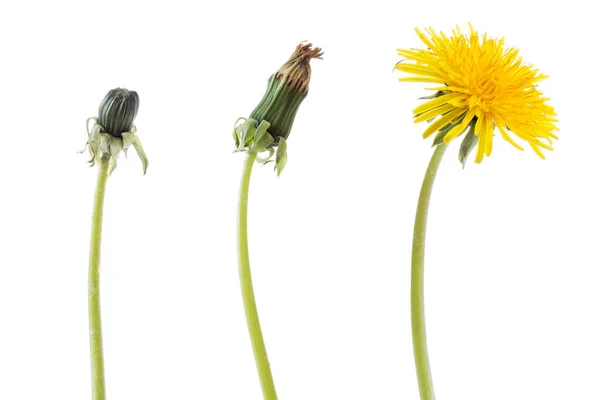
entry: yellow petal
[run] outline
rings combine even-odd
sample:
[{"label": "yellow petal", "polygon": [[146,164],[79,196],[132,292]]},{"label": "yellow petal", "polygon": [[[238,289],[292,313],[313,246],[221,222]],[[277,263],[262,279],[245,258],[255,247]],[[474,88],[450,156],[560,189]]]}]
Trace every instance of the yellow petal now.
[{"label": "yellow petal", "polygon": [[413,114],[420,114],[429,110],[437,107],[452,100],[457,97],[455,94],[446,94],[428,101],[420,105],[413,110]]},{"label": "yellow petal", "polygon": [[481,163],[483,159],[485,151],[485,143],[487,139],[486,136],[486,122],[485,118],[479,118],[476,125],[480,125],[480,131],[478,139],[478,145],[475,160],[476,163]]},{"label": "yellow petal", "polygon": [[462,115],[466,111],[461,109],[457,109],[452,111],[445,115],[439,118],[429,125],[427,129],[423,133],[423,137],[426,138],[446,125]]},{"label": "yellow petal", "polygon": [[419,115],[417,116],[419,117],[414,118],[414,122],[416,123],[429,120],[439,115],[441,115],[453,110],[457,108],[452,105],[446,104],[445,105],[432,109],[426,112]]},{"label": "yellow petal", "polygon": [[509,136],[505,130],[501,125],[498,125],[498,128],[500,132],[502,137],[516,148],[520,150],[525,150]]},{"label": "yellow petal", "polygon": [[448,143],[464,132],[468,125],[472,120],[475,115],[475,110],[469,109],[461,124],[454,127],[445,135],[444,140],[445,143]]}]

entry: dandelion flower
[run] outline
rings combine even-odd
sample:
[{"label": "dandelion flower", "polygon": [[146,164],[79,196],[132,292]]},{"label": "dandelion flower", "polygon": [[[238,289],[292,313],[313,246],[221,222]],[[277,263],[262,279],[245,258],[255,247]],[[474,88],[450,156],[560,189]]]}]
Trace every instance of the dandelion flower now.
[{"label": "dandelion flower", "polygon": [[464,165],[471,151],[476,147],[475,163],[480,163],[491,154],[495,128],[499,131],[502,137],[522,151],[521,143],[525,142],[543,159],[543,149],[552,150],[552,143],[557,131],[555,113],[537,86],[538,82],[546,78],[530,65],[524,64],[515,48],[505,48],[503,39],[492,39],[486,35],[480,36],[470,25],[470,33],[463,35],[457,27],[449,37],[430,28],[424,33],[417,29],[417,33],[428,49],[401,49],[397,52],[406,59],[396,65],[396,69],[409,74],[400,81],[432,83],[433,95],[423,98],[427,100],[413,111],[415,122],[430,121],[422,136],[426,138],[435,133],[434,151],[424,177],[418,201],[414,227],[411,266],[411,321],[414,357],[420,396],[421,400],[434,400],[435,396],[427,346],[425,322],[424,270],[426,232],[428,211],[435,178],[443,156],[450,142],[463,134],[458,160]]},{"label": "dandelion flower", "polygon": [[416,28],[416,33],[427,46],[428,50],[412,49],[399,49],[398,54],[406,59],[396,64],[396,69],[413,76],[403,77],[399,81],[431,83],[435,86],[428,89],[435,91],[434,95],[424,98],[428,100],[413,110],[415,122],[430,121],[422,136],[426,138],[437,132],[436,144],[450,142],[465,132],[460,157],[463,164],[470,151],[477,145],[475,162],[479,163],[492,152],[494,131],[496,127],[503,138],[522,151],[521,142],[527,142],[539,157],[545,158],[542,149],[552,150],[552,140],[557,138],[556,115],[553,107],[547,104],[548,100],[538,88],[537,83],[548,77],[522,60],[517,49],[504,46],[504,40],[482,36],[470,26],[470,34],[462,34],[458,26],[449,38],[443,32],[437,33],[431,28],[425,30],[428,35]]}]

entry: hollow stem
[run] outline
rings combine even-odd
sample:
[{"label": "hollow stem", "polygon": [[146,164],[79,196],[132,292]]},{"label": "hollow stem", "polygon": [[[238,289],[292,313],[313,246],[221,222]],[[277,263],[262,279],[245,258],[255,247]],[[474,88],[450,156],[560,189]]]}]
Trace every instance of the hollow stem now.
[{"label": "hollow stem", "polygon": [[89,328],[90,344],[91,374],[92,386],[92,400],[106,400],[102,333],[100,300],[100,265],[102,220],[105,188],[108,177],[109,161],[109,156],[104,155],[98,164],[99,168],[97,180],[97,185],[95,193],[92,220],[89,262],[88,293]]},{"label": "hollow stem", "polygon": [[434,400],[435,398],[427,348],[424,303],[424,264],[426,229],[428,211],[433,185],[440,162],[447,147],[447,144],[441,144],[436,147],[426,171],[419,197],[415,220],[412,251],[411,280],[411,318],[414,355],[417,377],[421,400]]},{"label": "hollow stem", "polygon": [[238,258],[241,289],[247,324],[263,394],[264,400],[276,400],[277,396],[266,350],[259,320],[255,299],[250,268],[247,229],[247,210],[250,179],[253,165],[257,155],[254,151],[248,151],[243,170],[240,191],[238,214]]}]

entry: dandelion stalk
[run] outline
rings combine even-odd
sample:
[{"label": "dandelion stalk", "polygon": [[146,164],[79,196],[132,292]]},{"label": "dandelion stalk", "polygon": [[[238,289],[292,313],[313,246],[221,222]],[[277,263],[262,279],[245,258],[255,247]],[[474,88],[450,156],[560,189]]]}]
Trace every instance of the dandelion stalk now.
[{"label": "dandelion stalk", "polygon": [[240,192],[238,211],[238,257],[240,281],[241,289],[247,324],[263,394],[265,399],[271,400],[277,399],[277,396],[266,349],[260,324],[255,298],[250,268],[247,227],[248,201],[249,186],[253,165],[256,159],[257,155],[254,151],[248,151],[243,169]]},{"label": "dandelion stalk", "polygon": [[[137,93],[124,89],[113,89],[106,95],[99,108],[99,117],[88,118],[88,138],[87,147],[92,157],[90,161],[91,166],[98,164],[98,175],[93,207],[89,258],[88,299],[90,350],[92,393],[92,400],[105,400],[106,396],[100,298],[100,272],[103,208],[107,181],[112,171],[116,168],[118,156],[123,149],[124,153],[132,144],[142,161],[145,173],[148,161],[139,139],[136,135],[136,129],[133,122],[137,113],[139,101]],[[89,124],[90,121],[94,122],[90,130]]]},{"label": "dandelion stalk", "polygon": [[106,397],[105,385],[102,331],[100,299],[100,263],[103,207],[105,190],[108,177],[109,167],[109,156],[105,154],[99,162],[99,168],[93,208],[89,262],[88,293],[89,330],[90,340],[90,350],[93,400],[104,400]]},{"label": "dandelion stalk", "polygon": [[430,200],[434,182],[438,168],[447,147],[447,144],[441,144],[436,147],[426,171],[422,185],[418,202],[414,227],[412,251],[411,282],[411,319],[414,357],[421,400],[431,400],[435,399],[434,391],[427,348],[424,303],[424,267],[426,232],[427,219]]},{"label": "dandelion stalk", "polygon": [[[287,142],[298,108],[307,95],[311,72],[310,63],[311,58],[320,58],[322,53],[320,48],[312,48],[312,44],[300,44],[286,63],[269,78],[267,89],[263,98],[248,119],[240,118],[233,131],[236,151],[247,153],[242,175],[238,209],[238,260],[241,289],[247,324],[264,399],[269,400],[276,400],[277,396],[257,311],[250,268],[247,225],[248,203],[248,194],[251,174],[254,162],[265,164],[272,161],[279,176],[287,163]],[[259,153],[263,153],[266,157],[258,157]]]}]

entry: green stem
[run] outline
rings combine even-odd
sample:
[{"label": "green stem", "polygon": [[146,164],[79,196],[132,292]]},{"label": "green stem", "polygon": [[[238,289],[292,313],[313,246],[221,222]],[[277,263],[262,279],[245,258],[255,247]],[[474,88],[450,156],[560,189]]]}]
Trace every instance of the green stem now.
[{"label": "green stem", "polygon": [[435,398],[427,348],[424,303],[424,263],[427,216],[432,189],[438,168],[447,145],[441,144],[436,147],[426,171],[420,194],[416,213],[413,237],[411,277],[411,317],[414,357],[421,400],[434,400]]},{"label": "green stem", "polygon": [[241,182],[238,215],[238,259],[241,289],[247,324],[253,349],[255,359],[263,394],[264,400],[276,400],[277,396],[260,325],[255,299],[250,268],[248,245],[247,224],[247,214],[248,194],[251,174],[253,165],[257,155],[254,151],[248,151],[244,166]]},{"label": "green stem", "polygon": [[105,188],[108,176],[109,163],[110,157],[105,154],[98,163],[99,167],[97,181],[97,185],[94,198],[89,261],[88,294],[89,327],[90,343],[91,370],[92,386],[92,400],[106,400],[105,383],[101,319],[100,296],[100,264],[102,221],[103,208]]}]

